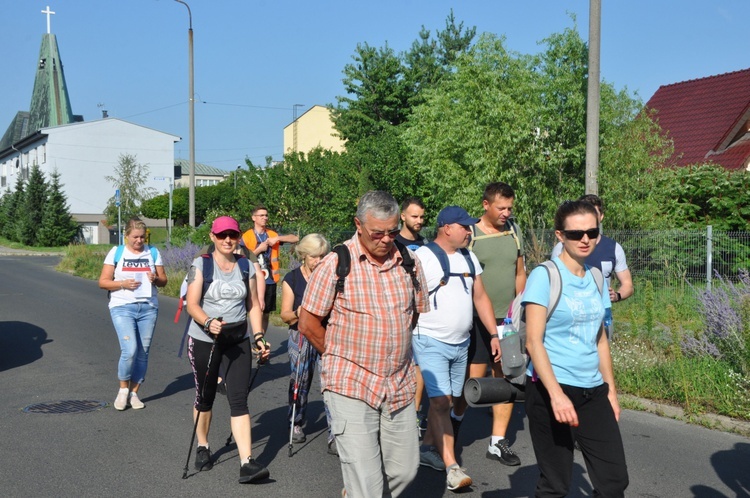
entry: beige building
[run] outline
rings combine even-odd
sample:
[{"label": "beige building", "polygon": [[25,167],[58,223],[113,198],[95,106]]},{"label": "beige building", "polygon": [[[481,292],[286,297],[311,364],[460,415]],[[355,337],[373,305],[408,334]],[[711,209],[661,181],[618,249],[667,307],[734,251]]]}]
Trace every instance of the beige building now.
[{"label": "beige building", "polygon": [[305,153],[317,147],[321,147],[336,152],[345,152],[345,142],[338,137],[332,121],[329,109],[320,105],[315,105],[308,110],[284,128],[284,153],[299,151]]}]

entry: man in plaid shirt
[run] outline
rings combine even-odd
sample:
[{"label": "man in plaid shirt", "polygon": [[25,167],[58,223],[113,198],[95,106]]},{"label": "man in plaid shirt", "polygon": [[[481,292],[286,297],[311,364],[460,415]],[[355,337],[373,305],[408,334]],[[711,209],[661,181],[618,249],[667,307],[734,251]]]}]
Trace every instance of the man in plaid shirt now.
[{"label": "man in plaid shirt", "polygon": [[[416,476],[419,460],[418,437],[413,404],[416,387],[411,345],[411,331],[420,313],[430,311],[424,274],[418,260],[413,256],[418,289],[413,285],[412,278],[402,266],[402,256],[393,243],[398,232],[399,206],[390,194],[380,191],[369,191],[361,198],[354,221],[357,231],[353,238],[345,242],[351,257],[351,270],[346,278],[343,292],[335,292],[338,256],[332,251],[319,265],[311,275],[301,307],[298,328],[322,355],[321,375],[324,398],[331,412],[346,492],[349,496],[364,497],[399,496]],[[321,323],[330,312],[327,329]]]}]

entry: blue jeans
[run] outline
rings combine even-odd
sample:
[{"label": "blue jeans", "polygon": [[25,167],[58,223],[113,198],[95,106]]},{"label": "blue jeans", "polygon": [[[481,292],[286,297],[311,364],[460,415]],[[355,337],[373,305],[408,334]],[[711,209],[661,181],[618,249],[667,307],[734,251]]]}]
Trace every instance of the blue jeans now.
[{"label": "blue jeans", "polygon": [[348,496],[359,498],[388,498],[400,496],[416,476],[419,464],[419,453],[417,428],[414,421],[415,407],[412,403],[394,413],[389,413],[386,408],[374,409],[361,400],[351,398],[326,390],[324,394],[324,400],[331,412],[333,429],[340,461],[344,483]]},{"label": "blue jeans", "polygon": [[150,303],[138,302],[115,307],[110,309],[111,316],[118,338],[121,350],[118,366],[118,380],[123,381],[129,381],[140,384],[144,381],[147,368],[149,350],[158,315],[158,308],[154,307]]}]

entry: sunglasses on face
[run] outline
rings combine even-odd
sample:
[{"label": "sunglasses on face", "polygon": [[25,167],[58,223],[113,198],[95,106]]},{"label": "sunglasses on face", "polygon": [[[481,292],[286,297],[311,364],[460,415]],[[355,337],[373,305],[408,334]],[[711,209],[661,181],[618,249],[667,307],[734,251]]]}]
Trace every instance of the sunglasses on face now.
[{"label": "sunglasses on face", "polygon": [[225,240],[227,237],[233,240],[239,238],[240,233],[235,231],[229,230],[227,230],[220,233],[214,233],[214,235],[217,239],[221,240]]},{"label": "sunglasses on face", "polygon": [[562,230],[563,235],[570,240],[577,241],[581,241],[585,234],[591,240],[598,238],[599,234],[599,227],[586,230]]},{"label": "sunglasses on face", "polygon": [[371,232],[362,225],[362,228],[368,233],[369,237],[373,240],[380,240],[387,235],[393,240],[400,231],[399,227],[388,231],[379,231]]}]

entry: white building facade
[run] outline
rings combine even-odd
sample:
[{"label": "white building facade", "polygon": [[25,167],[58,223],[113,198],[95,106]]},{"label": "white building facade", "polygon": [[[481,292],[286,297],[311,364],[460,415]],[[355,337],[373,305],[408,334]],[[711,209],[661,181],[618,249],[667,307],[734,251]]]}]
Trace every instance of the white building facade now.
[{"label": "white building facade", "polygon": [[124,154],[132,155],[139,164],[147,166],[149,170],[148,179],[145,186],[155,189],[159,193],[167,192],[174,173],[174,144],[180,137],[131,123],[115,118],[106,118],[101,120],[44,128],[17,143],[11,148],[0,152],[0,195],[14,190],[18,175],[23,175],[26,180],[32,166],[37,163],[48,181],[53,170],[57,170],[73,216],[82,226],[86,243],[109,243],[109,232],[105,224],[104,213],[108,200],[115,195],[115,187],[104,178],[115,175],[115,168]]}]

